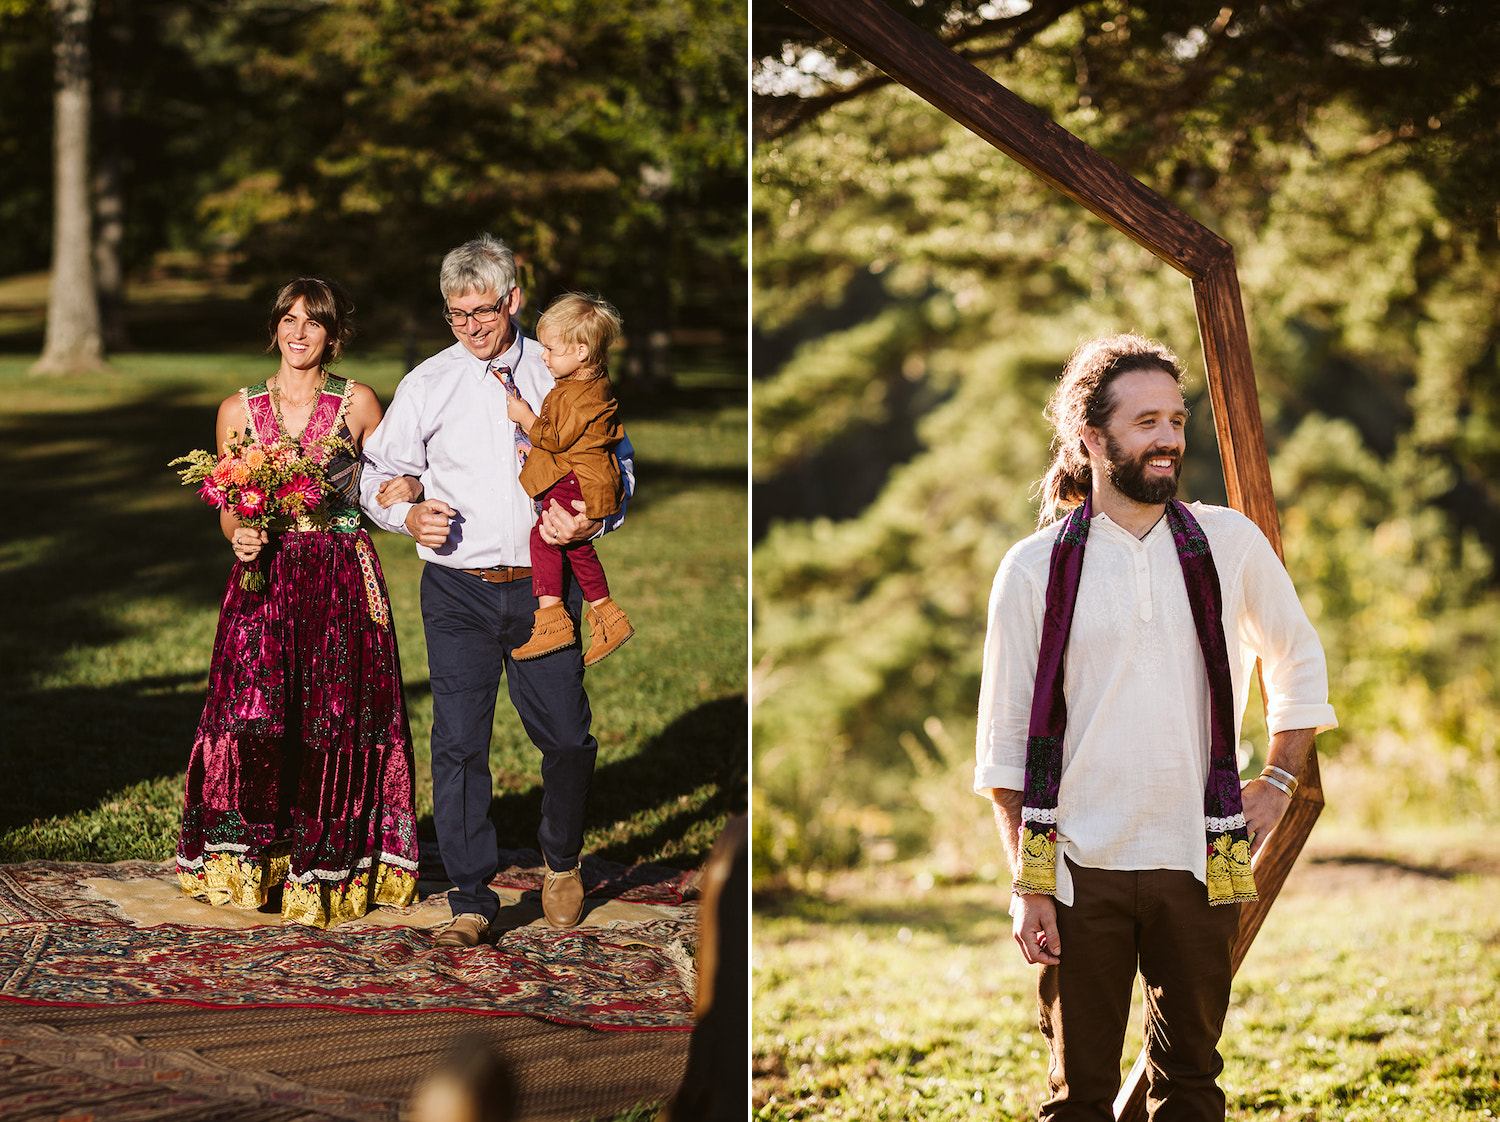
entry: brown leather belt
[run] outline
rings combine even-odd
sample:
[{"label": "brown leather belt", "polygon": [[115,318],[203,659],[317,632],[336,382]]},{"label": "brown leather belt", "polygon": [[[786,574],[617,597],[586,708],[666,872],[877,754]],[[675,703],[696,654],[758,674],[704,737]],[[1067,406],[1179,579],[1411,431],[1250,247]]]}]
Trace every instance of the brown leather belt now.
[{"label": "brown leather belt", "polygon": [[532,573],[531,567],[509,566],[488,568],[464,569],[460,571],[477,576],[488,583],[506,583],[521,579],[529,578]]}]

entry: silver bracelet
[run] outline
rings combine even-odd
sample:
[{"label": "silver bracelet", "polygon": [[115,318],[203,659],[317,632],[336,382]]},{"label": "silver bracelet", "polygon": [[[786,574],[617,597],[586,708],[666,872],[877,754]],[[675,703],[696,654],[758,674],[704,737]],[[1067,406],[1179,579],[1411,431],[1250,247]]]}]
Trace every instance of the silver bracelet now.
[{"label": "silver bracelet", "polygon": [[1290,798],[1294,796],[1299,784],[1297,780],[1285,770],[1267,765],[1259,777],[1283,792]]}]

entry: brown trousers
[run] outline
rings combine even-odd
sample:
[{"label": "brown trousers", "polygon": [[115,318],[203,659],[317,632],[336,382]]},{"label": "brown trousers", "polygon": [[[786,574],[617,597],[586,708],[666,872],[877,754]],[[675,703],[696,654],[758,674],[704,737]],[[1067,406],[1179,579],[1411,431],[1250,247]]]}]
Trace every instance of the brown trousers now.
[{"label": "brown trousers", "polygon": [[1230,951],[1238,930],[1240,905],[1209,906],[1205,885],[1188,872],[1171,870],[1117,871],[1084,868],[1069,862],[1075,886],[1074,905],[1057,907],[1062,963],[1041,968],[1038,986],[1041,1028],[1049,1043],[1049,1096],[1038,1115],[1048,1122],[1112,1121],[1134,979],[1139,969],[1145,1000],[1145,1036],[1148,1055],[1148,1113],[1155,1122],[1224,1122],[1226,1100],[1216,1081],[1224,1065],[1217,1049],[1229,1001],[1231,980]]}]

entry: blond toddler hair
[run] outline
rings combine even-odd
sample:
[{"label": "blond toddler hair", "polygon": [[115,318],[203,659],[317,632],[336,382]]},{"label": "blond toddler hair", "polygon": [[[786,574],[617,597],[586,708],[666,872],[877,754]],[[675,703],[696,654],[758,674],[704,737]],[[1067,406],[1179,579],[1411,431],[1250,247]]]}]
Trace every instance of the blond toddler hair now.
[{"label": "blond toddler hair", "polygon": [[590,378],[606,374],[608,352],[622,332],[622,319],[617,309],[597,295],[568,292],[553,301],[538,320],[537,332],[547,327],[556,332],[561,342],[568,347],[585,344],[588,355],[585,365]]}]

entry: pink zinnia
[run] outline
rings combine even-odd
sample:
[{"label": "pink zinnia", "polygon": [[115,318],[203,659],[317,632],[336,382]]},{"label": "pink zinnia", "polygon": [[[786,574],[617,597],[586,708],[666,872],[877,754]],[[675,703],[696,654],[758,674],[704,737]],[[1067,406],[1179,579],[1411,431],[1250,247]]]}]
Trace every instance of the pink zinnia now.
[{"label": "pink zinnia", "polygon": [[242,518],[254,518],[264,513],[268,498],[264,491],[254,486],[247,486],[242,488],[239,494],[239,499],[234,508],[236,514]]},{"label": "pink zinnia", "polygon": [[299,457],[299,452],[293,445],[282,443],[275,448],[272,458],[276,466],[283,469],[291,466]]},{"label": "pink zinnia", "polygon": [[300,474],[295,475],[277,491],[276,496],[284,508],[303,513],[317,506],[322,497],[322,491],[318,483],[307,475]]},{"label": "pink zinnia", "polygon": [[199,491],[199,497],[204,501],[216,507],[222,508],[226,501],[226,493],[216,480],[212,477],[205,478]]}]

